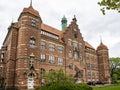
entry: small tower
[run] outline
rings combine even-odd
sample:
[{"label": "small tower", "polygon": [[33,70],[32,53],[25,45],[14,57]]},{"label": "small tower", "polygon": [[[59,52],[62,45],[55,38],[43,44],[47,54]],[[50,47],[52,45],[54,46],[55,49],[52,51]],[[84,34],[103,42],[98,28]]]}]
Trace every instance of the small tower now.
[{"label": "small tower", "polygon": [[98,64],[99,77],[99,81],[101,81],[105,83],[110,83],[110,79],[111,81],[110,77],[110,73],[109,60],[108,50],[107,46],[102,43],[102,40],[100,44],[97,48],[97,52]]},{"label": "small tower", "polygon": [[67,19],[64,15],[61,21],[62,25],[62,30],[64,30],[67,26]]}]

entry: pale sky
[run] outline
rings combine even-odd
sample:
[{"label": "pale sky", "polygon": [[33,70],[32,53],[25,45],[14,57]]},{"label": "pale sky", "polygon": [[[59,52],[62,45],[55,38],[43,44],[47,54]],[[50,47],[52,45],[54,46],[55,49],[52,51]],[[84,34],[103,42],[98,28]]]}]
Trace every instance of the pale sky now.
[{"label": "pale sky", "polygon": [[[84,40],[88,42],[96,49],[97,47],[100,43],[100,35],[102,38],[102,42],[109,47],[109,56],[112,57],[120,57],[120,15],[117,11],[108,11],[107,10],[106,15],[102,15],[101,11],[100,10],[100,6],[96,3],[101,0],[33,0],[33,8],[40,12],[39,13],[42,19],[43,23],[47,24],[60,30],[61,30],[61,18],[65,15],[68,21],[68,26],[72,20],[75,14],[77,19],[77,24],[79,25],[80,33],[81,31],[83,38],[84,36]],[[13,20],[14,23],[15,22],[16,22],[18,18],[24,7],[29,7],[30,3],[30,0],[0,0],[0,47],[1,47],[6,35],[8,30],[7,29]]]}]

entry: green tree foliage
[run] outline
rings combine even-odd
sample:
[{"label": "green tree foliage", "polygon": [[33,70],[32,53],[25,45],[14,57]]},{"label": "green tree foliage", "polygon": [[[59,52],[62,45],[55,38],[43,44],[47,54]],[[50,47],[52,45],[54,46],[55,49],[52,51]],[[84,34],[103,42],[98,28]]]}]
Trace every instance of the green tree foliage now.
[{"label": "green tree foliage", "polygon": [[56,71],[52,71],[48,73],[43,76],[44,79],[46,84],[57,83],[72,83],[73,79],[73,78],[64,74],[63,70],[60,70]]},{"label": "green tree foliage", "polygon": [[114,58],[110,58],[110,71],[111,71],[110,75],[112,79],[113,83],[119,78],[120,78],[120,58],[118,57],[116,58],[112,57]]},{"label": "green tree foliage", "polygon": [[97,3],[102,7],[101,10],[104,15],[105,15],[105,10],[117,10],[119,14],[120,12],[120,0],[103,0]]},{"label": "green tree foliage", "polygon": [[49,73],[45,75],[44,76],[45,81],[45,85],[41,87],[36,89],[37,90],[92,90],[92,87],[87,86],[89,85],[84,84],[80,83],[82,84],[75,84],[73,83],[74,79],[71,77],[65,74],[64,74],[63,70],[58,70],[60,71],[52,71]]}]

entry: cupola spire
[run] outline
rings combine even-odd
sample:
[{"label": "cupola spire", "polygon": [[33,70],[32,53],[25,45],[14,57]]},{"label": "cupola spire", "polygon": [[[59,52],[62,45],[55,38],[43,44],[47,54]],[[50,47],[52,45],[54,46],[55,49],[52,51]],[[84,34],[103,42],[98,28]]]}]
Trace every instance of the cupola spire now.
[{"label": "cupola spire", "polygon": [[102,43],[102,36],[100,34],[100,43]]},{"label": "cupola spire", "polygon": [[30,0],[30,6],[32,6],[32,0]]},{"label": "cupola spire", "polygon": [[62,26],[62,30],[64,30],[67,26],[67,18],[64,16],[66,15],[64,15],[61,21]]}]

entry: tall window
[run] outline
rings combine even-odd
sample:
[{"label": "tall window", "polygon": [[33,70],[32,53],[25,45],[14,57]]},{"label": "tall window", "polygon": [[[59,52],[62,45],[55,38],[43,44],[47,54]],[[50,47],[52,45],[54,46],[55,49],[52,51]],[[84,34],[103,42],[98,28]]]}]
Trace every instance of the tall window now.
[{"label": "tall window", "polygon": [[74,52],[74,59],[77,60],[78,60],[78,52]]},{"label": "tall window", "polygon": [[80,54],[80,60],[82,60],[82,54]]},{"label": "tall window", "polygon": [[71,46],[72,45],[72,41],[70,40],[68,40],[68,45]]},{"label": "tall window", "polygon": [[59,53],[63,53],[63,47],[59,46],[58,47],[58,51]]},{"label": "tall window", "polygon": [[45,49],[46,47],[46,42],[45,41],[41,41],[41,49]]},{"label": "tall window", "polygon": [[72,58],[72,51],[69,51],[69,57]]},{"label": "tall window", "polygon": [[74,41],[73,46],[76,48],[78,48],[78,44],[75,42]]},{"label": "tall window", "polygon": [[29,65],[30,69],[32,69],[34,65],[34,57],[32,56],[30,56],[30,61]]},{"label": "tall window", "polygon": [[54,64],[55,62],[55,57],[53,56],[49,56],[49,63]]},{"label": "tall window", "polygon": [[54,44],[49,44],[49,51],[55,51],[55,47]]},{"label": "tall window", "polygon": [[87,63],[87,69],[90,70],[90,65],[91,64]]},{"label": "tall window", "polygon": [[4,53],[2,53],[1,56],[1,58],[4,58]]},{"label": "tall window", "polygon": [[36,22],[33,18],[32,21],[32,26],[36,26]]},{"label": "tall window", "polygon": [[30,43],[29,41],[30,45],[30,48],[34,48],[35,46],[35,38],[31,37],[33,38],[30,38]]},{"label": "tall window", "polygon": [[63,65],[63,58],[58,58],[58,65]]},{"label": "tall window", "polygon": [[3,63],[4,61],[4,53],[1,54],[1,59],[0,63]]},{"label": "tall window", "polygon": [[89,77],[91,77],[91,72],[88,72],[87,75]]},{"label": "tall window", "polygon": [[82,43],[79,43],[80,46],[79,46],[81,50],[82,46]]},{"label": "tall window", "polygon": [[40,59],[41,63],[44,63],[46,58],[46,55],[45,54],[41,54],[41,61]]}]

